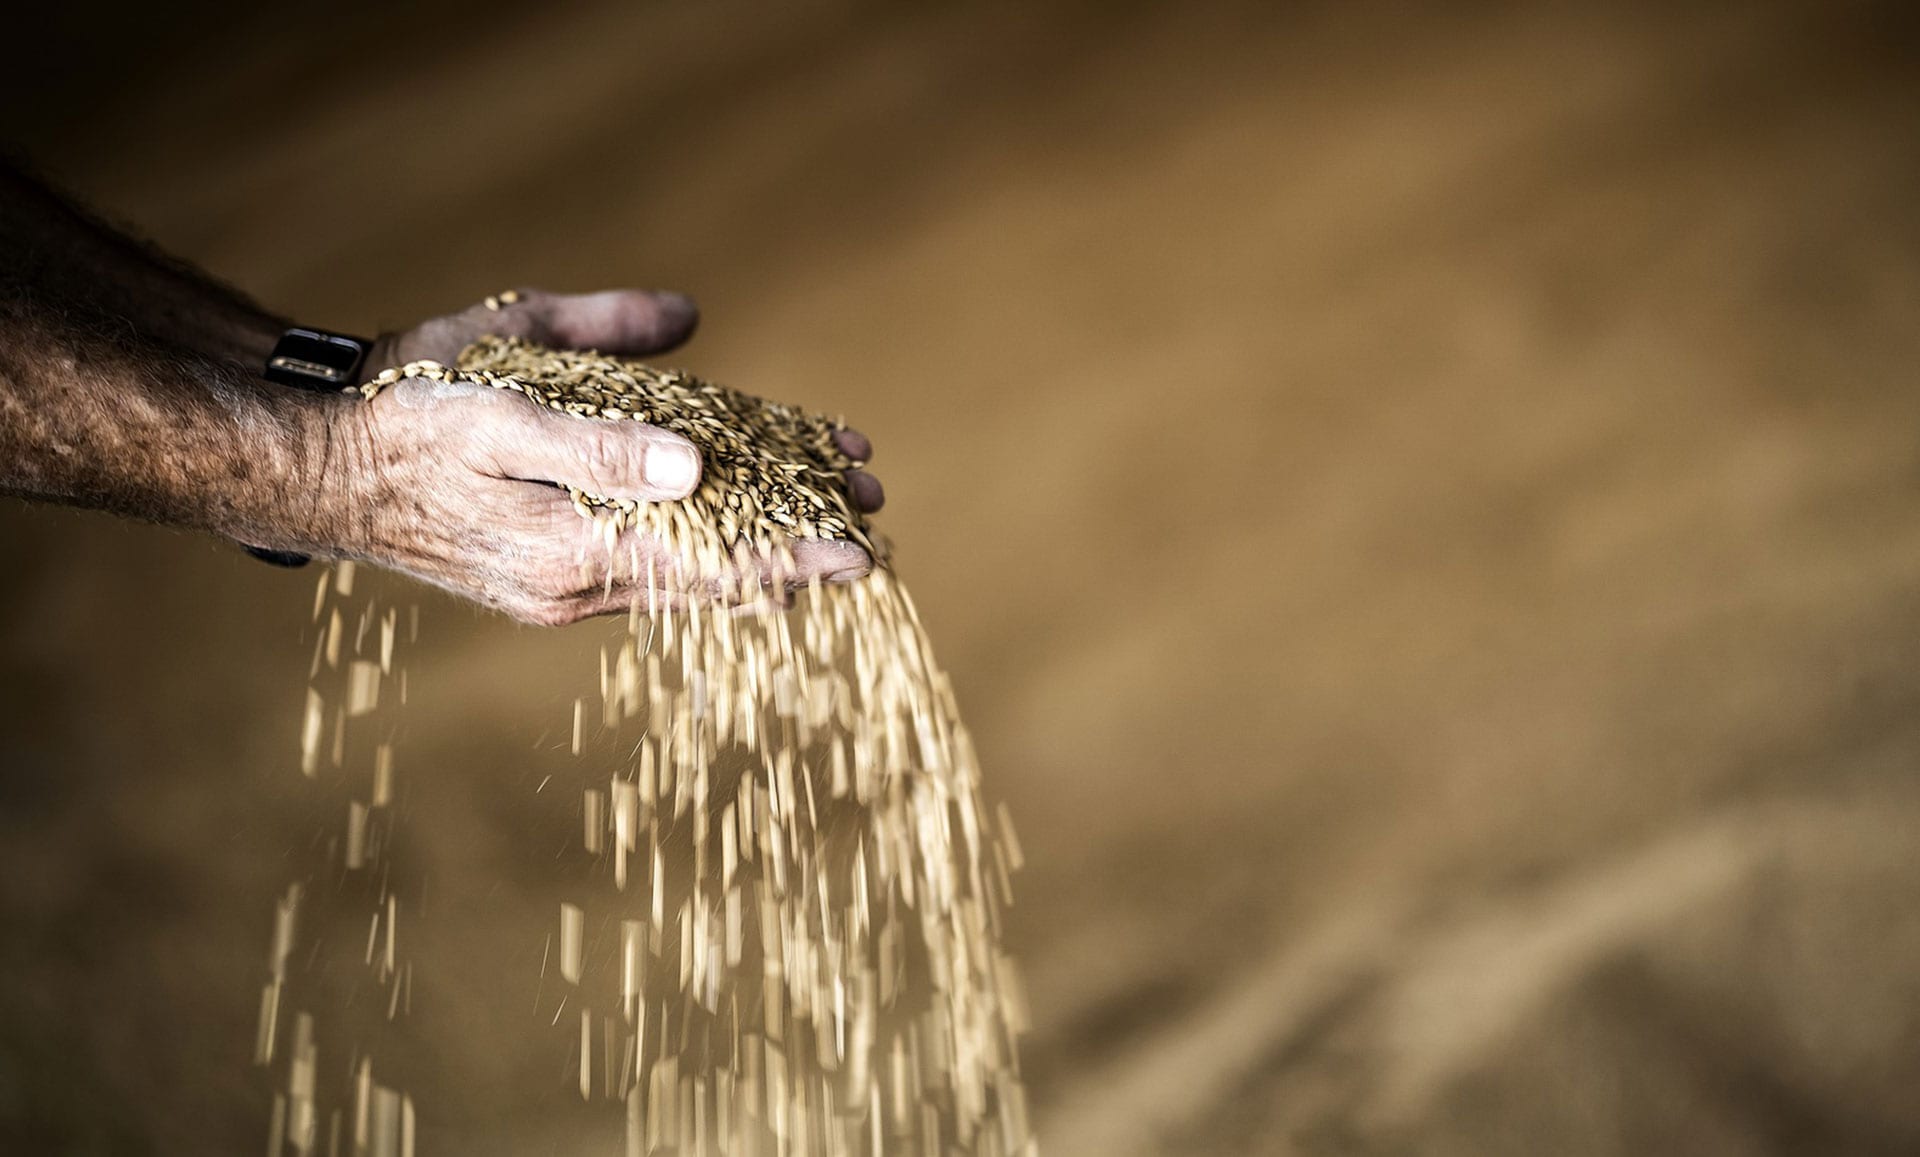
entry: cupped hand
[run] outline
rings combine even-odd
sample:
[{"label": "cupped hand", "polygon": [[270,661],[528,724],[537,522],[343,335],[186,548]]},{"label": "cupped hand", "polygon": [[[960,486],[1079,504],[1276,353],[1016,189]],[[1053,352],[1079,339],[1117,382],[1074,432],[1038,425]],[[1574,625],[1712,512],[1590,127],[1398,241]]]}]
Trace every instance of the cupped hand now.
[{"label": "cupped hand", "polygon": [[[604,613],[623,613],[648,594],[633,585],[634,574],[609,579],[602,531],[576,511],[564,483],[602,496],[648,502],[682,499],[698,485],[702,462],[694,445],[677,433],[641,423],[584,420],[540,407],[515,391],[407,377],[366,402],[338,408],[328,441],[342,549],[474,599],[525,622],[558,625]],[[661,353],[685,341],[697,324],[697,309],[683,295],[626,290],[569,296],[522,289],[494,308],[485,303],[380,340],[365,373],[423,359],[452,364],[464,347],[486,333],[522,337],[541,344],[639,356]],[[780,576],[789,585],[853,579],[870,571],[873,561],[857,545],[839,541],[801,540],[794,544],[794,573]],[[739,589],[739,575],[688,575],[658,540],[629,530],[618,554],[660,573],[675,571],[681,588]],[[847,479],[855,505],[872,512],[884,501],[877,478],[853,469]],[[863,463],[872,452],[865,437],[848,430],[839,437],[847,456]],[[776,586],[770,562],[754,578],[758,586]]]}]

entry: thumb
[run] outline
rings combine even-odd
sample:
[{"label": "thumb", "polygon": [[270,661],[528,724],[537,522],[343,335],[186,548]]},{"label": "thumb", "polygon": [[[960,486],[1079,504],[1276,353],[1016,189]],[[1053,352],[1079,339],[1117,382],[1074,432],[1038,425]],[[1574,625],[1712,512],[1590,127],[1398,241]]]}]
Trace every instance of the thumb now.
[{"label": "thumb", "polygon": [[698,308],[691,299],[679,293],[632,290],[613,290],[586,294],[530,294],[526,303],[553,343],[563,348],[598,350],[605,353],[643,355],[662,352],[686,342],[698,324]]},{"label": "thumb", "polygon": [[702,467],[699,450],[684,436],[646,423],[580,418],[529,405],[496,408],[479,434],[493,472],[502,477],[572,486],[601,497],[653,501],[686,498],[699,483]]}]

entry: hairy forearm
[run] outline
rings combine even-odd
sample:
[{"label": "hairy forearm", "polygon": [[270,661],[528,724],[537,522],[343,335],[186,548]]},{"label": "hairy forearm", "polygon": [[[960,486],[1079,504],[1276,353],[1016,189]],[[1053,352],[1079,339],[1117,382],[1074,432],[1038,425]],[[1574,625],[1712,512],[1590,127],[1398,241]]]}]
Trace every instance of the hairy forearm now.
[{"label": "hairy forearm", "polygon": [[89,507],[217,533],[269,548],[315,548],[338,536],[318,491],[330,458],[332,418],[345,401],[274,388],[258,376],[282,322],[211,279],[106,225],[17,169],[0,162],[0,493]]},{"label": "hairy forearm", "polygon": [[237,540],[282,549],[320,549],[339,536],[321,489],[334,448],[332,431],[343,400],[276,389],[220,358],[160,343],[119,326],[113,319],[26,300],[18,293],[0,298],[0,493],[116,512],[157,522],[211,531]]}]

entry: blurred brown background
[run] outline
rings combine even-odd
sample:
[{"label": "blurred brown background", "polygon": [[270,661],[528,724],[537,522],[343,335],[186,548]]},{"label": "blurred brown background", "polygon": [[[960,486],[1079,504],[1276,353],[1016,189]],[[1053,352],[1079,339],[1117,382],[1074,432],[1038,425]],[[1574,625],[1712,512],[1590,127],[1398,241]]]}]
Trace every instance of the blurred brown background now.
[{"label": "blurred brown background", "polygon": [[[13,35],[0,132],[102,208],[301,320],[356,332],[403,324],[511,285],[679,287],[701,299],[706,325],[677,362],[752,390],[845,413],[878,442],[890,530],[1029,855],[1013,929],[1038,1022],[1026,1055],[1046,1153],[1059,1157],[1171,1154],[1858,1154],[1920,1152],[1920,135],[1914,25],[1907,5],[1309,5],[441,4],[293,17],[204,0],[120,16],[70,6]],[[254,1152],[264,1096],[246,1066],[273,895],[311,820],[290,804],[310,584],[200,538],[0,502],[0,1125],[17,1153]],[[524,816],[605,626],[526,631],[429,595],[403,757],[431,898],[419,933],[425,1046],[445,1063],[430,1123],[485,1125],[439,1152],[551,1152],[485,1085],[533,1027],[518,1003],[549,900]]]}]

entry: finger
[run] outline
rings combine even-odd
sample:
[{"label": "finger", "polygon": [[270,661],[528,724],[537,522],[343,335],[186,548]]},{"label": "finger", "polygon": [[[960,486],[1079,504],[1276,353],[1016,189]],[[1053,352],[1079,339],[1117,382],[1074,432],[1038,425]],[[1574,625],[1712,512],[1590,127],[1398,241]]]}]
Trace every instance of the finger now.
[{"label": "finger", "polygon": [[544,328],[551,342],[565,348],[592,349],[608,353],[645,355],[662,352],[686,342],[698,325],[698,309],[692,299],[678,293],[631,290],[614,290],[580,295],[528,294],[523,306]]},{"label": "finger", "polygon": [[[623,569],[610,576],[589,563],[578,572],[578,582],[565,592],[509,613],[526,622],[561,625],[593,617],[631,614],[637,607],[641,613],[684,612],[694,607],[711,608],[737,618],[776,613],[792,605],[792,594],[815,580],[837,583],[851,582],[870,573],[874,563],[864,550],[849,542],[805,538],[792,544],[792,567],[778,567],[767,557],[753,559],[746,572],[733,571],[720,575],[687,576],[671,558],[658,568],[630,575]],[[648,540],[649,554],[660,544]]]},{"label": "finger", "polygon": [[870,440],[857,430],[844,429],[834,432],[834,441],[841,451],[857,463],[864,463],[871,459],[873,451]]},{"label": "finger", "polygon": [[767,598],[779,598],[816,580],[824,582],[849,582],[871,573],[874,561],[865,550],[850,541],[802,538],[788,541],[785,551],[777,554],[760,551],[738,553],[736,564],[718,573],[691,571],[681,559],[665,558],[659,570],[648,576],[635,576],[643,589],[650,581],[684,600],[735,605]]},{"label": "finger", "polygon": [[696,608],[738,618],[748,618],[783,612],[793,605],[794,593],[785,589],[770,589],[757,596],[744,600],[726,597],[716,591],[688,592],[630,584],[607,591],[598,590],[572,598],[564,603],[571,621],[592,617],[634,614],[636,609],[643,615],[659,612],[681,613]]},{"label": "finger", "polygon": [[864,513],[875,513],[883,507],[885,500],[884,490],[878,478],[864,470],[848,470],[845,474],[850,496],[858,509]]},{"label": "finger", "polygon": [[698,484],[702,470],[699,452],[688,439],[670,431],[638,422],[586,420],[528,404],[490,410],[474,432],[486,460],[480,465],[500,477],[573,486],[597,496],[650,502],[685,498]]}]

